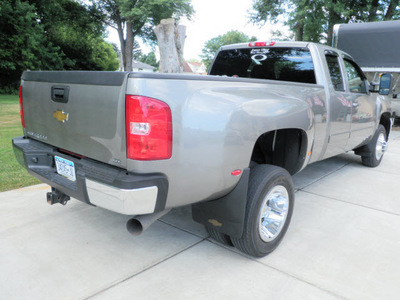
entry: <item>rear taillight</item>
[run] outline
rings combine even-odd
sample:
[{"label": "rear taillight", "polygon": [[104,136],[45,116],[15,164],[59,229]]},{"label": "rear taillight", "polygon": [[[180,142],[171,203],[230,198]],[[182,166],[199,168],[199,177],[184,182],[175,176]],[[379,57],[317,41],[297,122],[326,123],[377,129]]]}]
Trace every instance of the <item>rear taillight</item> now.
[{"label": "rear taillight", "polygon": [[126,122],[127,144],[127,158],[137,160],[159,160],[172,158],[172,120],[171,111],[168,105],[162,101],[147,97],[130,95],[126,95]]},{"label": "rear taillight", "polygon": [[20,111],[20,115],[21,119],[22,127],[25,128],[24,116],[23,111],[23,98],[22,91],[22,87],[21,85],[19,91],[19,95]]}]

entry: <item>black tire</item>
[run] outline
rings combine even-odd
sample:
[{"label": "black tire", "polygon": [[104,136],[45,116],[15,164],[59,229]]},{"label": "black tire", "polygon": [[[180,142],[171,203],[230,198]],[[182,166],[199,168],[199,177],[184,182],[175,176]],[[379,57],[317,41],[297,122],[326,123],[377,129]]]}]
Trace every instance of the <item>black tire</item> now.
[{"label": "black tire", "polygon": [[[251,171],[250,175],[245,220],[243,233],[241,238],[231,238],[233,245],[239,250],[253,257],[263,257],[275,250],[283,238],[288,228],[293,211],[294,203],[294,189],[292,179],[289,173],[284,169],[276,166],[268,165],[257,165]],[[268,218],[261,218],[261,211],[262,207],[266,208],[269,204],[270,200],[267,201],[267,196],[270,197],[278,190],[286,191],[285,197],[287,198],[286,202],[289,206],[286,210],[286,218],[281,223],[280,229],[272,239],[268,240],[266,235],[261,233],[261,228],[266,228],[261,226],[260,222]]]},{"label": "black tire", "polygon": [[[385,149],[386,149],[387,137],[386,131],[383,125],[380,124],[377,129],[373,137],[370,142],[366,145],[364,150],[362,156],[361,155],[363,165],[370,167],[377,167],[381,163]],[[384,147],[383,151],[378,149],[382,149]],[[384,146],[381,144],[384,143]]]},{"label": "black tire", "polygon": [[230,236],[220,232],[213,228],[208,226],[206,226],[206,229],[209,234],[211,238],[220,243],[227,246],[233,246]]}]

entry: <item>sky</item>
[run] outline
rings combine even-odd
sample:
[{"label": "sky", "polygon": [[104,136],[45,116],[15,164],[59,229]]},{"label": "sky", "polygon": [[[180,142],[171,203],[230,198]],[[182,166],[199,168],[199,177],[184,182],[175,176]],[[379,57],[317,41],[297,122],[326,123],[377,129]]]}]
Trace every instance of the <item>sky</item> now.
[{"label": "sky", "polygon": [[[271,40],[271,29],[285,30],[282,25],[274,25],[268,24],[263,26],[250,24],[248,16],[251,9],[253,0],[192,0],[192,5],[195,11],[195,14],[190,21],[182,19],[178,24],[186,26],[186,39],[184,49],[184,57],[186,60],[195,59],[200,60],[201,51],[207,41],[213,38],[226,33],[231,30],[237,30],[242,32],[249,36],[256,36],[258,40]],[[118,45],[119,42],[116,30],[110,28],[108,40]],[[142,50],[145,53],[151,50],[144,46]]]}]

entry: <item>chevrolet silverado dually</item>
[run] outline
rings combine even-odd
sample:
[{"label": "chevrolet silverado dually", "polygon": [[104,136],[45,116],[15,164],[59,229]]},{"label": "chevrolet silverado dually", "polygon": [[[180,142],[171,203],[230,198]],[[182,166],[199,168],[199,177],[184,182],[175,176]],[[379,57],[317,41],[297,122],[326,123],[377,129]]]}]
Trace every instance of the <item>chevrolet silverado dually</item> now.
[{"label": "chevrolet silverado dually", "polygon": [[212,238],[222,243],[235,246],[243,252],[256,257],[265,256],[276,248],[287,231],[294,208],[294,189],[291,176],[312,163],[349,151],[361,156],[361,162],[368,167],[378,167],[383,157],[392,123],[390,103],[376,84],[370,84],[361,70],[349,55],[335,48],[307,42],[254,42],[225,46],[220,49],[214,60],[207,76],[131,72],[27,71],[22,74],[20,93],[21,115],[24,136],[12,139],[16,157],[29,173],[52,187],[46,198],[49,203],[65,203],[72,197],[88,204],[135,217],[127,223],[128,231],[135,232],[146,227],[170,209],[191,204],[193,219],[204,225]]}]

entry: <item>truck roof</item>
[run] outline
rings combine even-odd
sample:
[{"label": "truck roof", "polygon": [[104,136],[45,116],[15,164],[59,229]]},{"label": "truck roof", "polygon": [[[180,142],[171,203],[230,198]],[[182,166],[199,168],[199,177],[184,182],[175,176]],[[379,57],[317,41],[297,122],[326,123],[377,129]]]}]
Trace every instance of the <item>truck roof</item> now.
[{"label": "truck roof", "polygon": [[339,49],[351,54],[361,67],[366,71],[396,71],[400,71],[400,57],[399,53],[400,45],[400,20],[395,21],[388,21],[361,23],[341,24],[334,25],[334,40],[333,45]]}]

